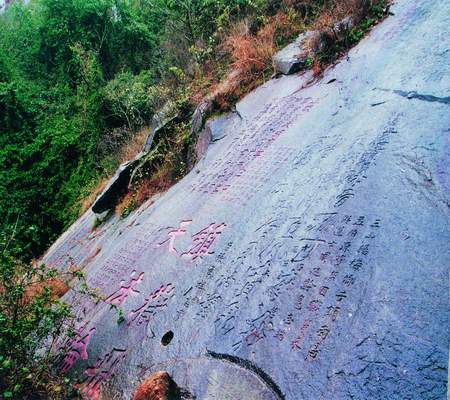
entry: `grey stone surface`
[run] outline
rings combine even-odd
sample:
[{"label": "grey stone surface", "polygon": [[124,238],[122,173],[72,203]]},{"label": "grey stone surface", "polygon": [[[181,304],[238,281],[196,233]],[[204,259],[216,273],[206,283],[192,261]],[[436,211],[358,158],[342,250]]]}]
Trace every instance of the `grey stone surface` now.
[{"label": "grey stone surface", "polygon": [[143,151],[144,153],[148,153],[152,148],[153,142],[158,132],[162,129],[169,123],[178,116],[174,111],[174,107],[172,103],[168,102],[164,107],[153,116],[151,124],[151,130],[146,140]]},{"label": "grey stone surface", "polygon": [[[142,380],[161,369],[171,373],[178,384],[200,399],[377,400],[385,399],[444,400],[447,392],[449,306],[448,302],[450,158],[449,145],[449,37],[443,34],[450,25],[447,0],[399,0],[393,8],[394,14],[378,26],[336,66],[325,71],[323,79],[306,86],[306,76],[287,76],[268,82],[239,103],[236,112],[210,123],[212,141],[205,155],[189,175],[151,205],[147,203],[123,221],[113,217],[92,232],[94,215],[90,211],[55,243],[43,260],[64,269],[74,265],[84,266],[90,284],[105,292],[105,302],[98,304],[79,299],[80,333],[66,368],[82,377],[86,399],[129,399]],[[111,305],[122,307],[126,321],[120,324]],[[67,300],[76,301],[75,293],[68,293]]]},{"label": "grey stone surface", "polygon": [[287,75],[295,73],[306,67],[307,60],[309,55],[309,52],[306,46],[309,39],[316,33],[314,32],[307,32],[300,35],[295,41],[276,53],[273,57],[273,63],[275,71],[282,74]]},{"label": "grey stone surface", "polygon": [[338,34],[340,34],[346,32],[350,30],[355,26],[353,18],[349,16],[336,23],[333,29]]},{"label": "grey stone surface", "polygon": [[92,211],[96,214],[100,216],[110,210],[115,208],[119,200],[127,191],[131,176],[140,158],[140,154],[136,159],[127,162],[121,165],[120,166],[105,188],[96,200],[92,206]]}]

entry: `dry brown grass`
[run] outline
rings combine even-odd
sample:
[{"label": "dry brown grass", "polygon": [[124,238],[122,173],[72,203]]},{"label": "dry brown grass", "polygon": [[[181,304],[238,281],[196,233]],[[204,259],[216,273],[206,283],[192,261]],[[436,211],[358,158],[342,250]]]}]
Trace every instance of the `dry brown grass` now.
[{"label": "dry brown grass", "polygon": [[[351,29],[357,29],[363,19],[370,16],[374,7],[381,3],[388,5],[389,1],[384,2],[381,0],[329,0],[320,14],[311,25],[311,29],[317,33],[309,39],[308,45],[310,54],[315,57],[314,70],[315,76],[319,75],[321,71],[316,67],[317,57],[326,64],[330,63],[351,46],[348,34]],[[351,21],[351,25],[347,24]],[[319,65],[321,70],[323,67]],[[371,22],[373,24],[375,20]]]},{"label": "dry brown grass", "polygon": [[218,75],[220,75],[220,71],[217,67],[216,63],[211,60],[207,60],[202,66],[202,68],[198,69],[194,77],[189,85],[189,90],[192,94],[190,100],[193,106],[198,106],[207,95],[211,92],[211,88],[215,86],[220,79]]},{"label": "dry brown grass", "polygon": [[24,294],[23,300],[25,304],[29,304],[35,297],[43,295],[46,289],[50,290],[50,295],[52,300],[56,300],[60,298],[69,291],[69,287],[67,283],[60,279],[55,278],[42,282],[34,283],[27,287]]},{"label": "dry brown grass", "polygon": [[314,77],[318,77],[322,72],[322,67],[320,63],[316,58],[313,63],[312,72],[313,70],[313,75]]},{"label": "dry brown grass", "polygon": [[147,138],[150,132],[150,127],[144,127],[134,135],[128,143],[120,149],[118,156],[118,160],[119,164],[126,162],[134,158],[142,151]]},{"label": "dry brown grass", "polygon": [[254,36],[250,31],[250,27],[246,21],[236,25],[231,31],[224,43],[224,47],[230,54],[233,61],[231,67],[231,71],[237,71],[244,77],[250,77],[264,70],[267,66],[268,61],[275,51],[275,34],[277,27],[275,19],[266,25]]},{"label": "dry brown grass", "polygon": [[136,193],[135,199],[138,206],[142,204],[156,194],[163,192],[167,190],[172,186],[173,182],[171,178],[171,174],[170,170],[166,169],[160,169],[155,175],[150,178],[145,179],[139,189]]},{"label": "dry brown grass", "polygon": [[164,164],[150,177],[145,178],[135,184],[121,200],[116,208],[116,213],[121,216],[127,215],[128,210],[133,210],[139,207],[156,194],[161,193],[169,189],[176,181],[172,178],[172,168],[169,164]]},{"label": "dry brown grass", "polygon": [[212,97],[221,109],[225,109],[229,108],[229,101],[238,98],[243,94],[256,86],[259,82],[271,68],[272,57],[278,49],[276,39],[278,35],[291,36],[294,28],[287,15],[283,12],[278,12],[276,15],[268,19],[267,23],[254,35],[251,31],[248,21],[242,21],[233,26],[224,38],[223,43],[223,48],[229,55],[232,60],[227,77],[221,82],[212,87],[211,92],[213,93]]},{"label": "dry brown grass", "polygon": [[[227,110],[233,102],[258,85],[267,73],[271,71],[272,57],[278,49],[277,42],[277,37],[288,37],[298,32],[298,24],[293,22],[286,13],[280,11],[275,15],[269,18],[265,24],[255,33],[251,31],[251,23],[247,20],[238,21],[222,34],[221,41],[218,51],[222,56],[216,60],[209,59],[201,67],[190,84],[192,94],[192,103],[196,106],[203,102],[206,98],[212,99],[220,110]],[[228,65],[225,71],[222,65]]]},{"label": "dry brown grass", "polygon": [[[14,283],[16,287],[22,286],[23,290],[23,295],[16,298],[20,301],[20,305],[29,305],[37,297],[42,296],[49,290],[50,298],[53,301],[58,299],[68,292],[70,288],[67,281],[63,279],[63,275],[61,274],[56,277],[42,279],[38,278],[31,280],[27,277],[28,275],[25,269],[30,269],[39,268],[39,264],[35,259],[29,264],[23,264],[17,263],[16,265],[19,270],[22,270],[15,279]],[[3,295],[6,289],[2,281],[0,284],[0,295]],[[67,274],[68,278],[71,274]]]},{"label": "dry brown grass", "polygon": [[328,30],[333,28],[336,23],[348,16],[357,17],[361,12],[361,7],[365,0],[338,0],[336,1],[329,2],[329,5],[325,7],[319,16],[312,25],[312,29],[317,31],[324,32]]},{"label": "dry brown grass", "polygon": [[79,212],[79,216],[83,215],[94,203],[97,198],[105,188],[108,183],[110,178],[104,178],[99,181],[97,185],[86,197],[81,200],[81,204]]},{"label": "dry brown grass", "polygon": [[115,209],[116,213],[120,216],[124,216],[125,215],[127,210],[134,208],[135,203],[134,200],[134,193],[130,191],[119,201],[119,202]]},{"label": "dry brown grass", "polygon": [[357,24],[370,12],[370,8],[379,3],[379,0],[328,0],[322,11],[312,24],[312,29],[322,32],[333,28],[336,23],[349,16],[353,18],[354,22]]}]

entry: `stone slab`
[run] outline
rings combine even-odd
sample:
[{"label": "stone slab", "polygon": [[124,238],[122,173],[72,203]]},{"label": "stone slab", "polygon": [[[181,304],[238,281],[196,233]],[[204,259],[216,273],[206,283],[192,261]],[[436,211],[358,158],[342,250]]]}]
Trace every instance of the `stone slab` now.
[{"label": "stone slab", "polygon": [[[84,266],[89,283],[105,293],[105,302],[96,305],[83,298],[79,299],[80,335],[72,346],[76,357],[65,366],[82,379],[85,396],[91,399],[130,399],[142,380],[160,370],[168,370],[176,381],[199,399],[377,400],[386,399],[432,400],[446,398],[448,370],[449,194],[450,132],[448,54],[450,46],[448,35],[443,35],[450,24],[446,0],[399,0],[393,7],[394,14],[374,29],[345,59],[325,72],[323,78],[312,85],[307,76],[288,76],[268,82],[237,104],[237,112],[211,122],[212,143],[194,170],[153,204],[148,203],[122,221],[114,217],[92,232],[93,214],[89,212],[59,239],[43,259],[47,263],[65,268],[75,264]],[[125,320],[119,325],[112,304],[123,309]],[[67,300],[76,301],[74,292],[67,294]]]}]

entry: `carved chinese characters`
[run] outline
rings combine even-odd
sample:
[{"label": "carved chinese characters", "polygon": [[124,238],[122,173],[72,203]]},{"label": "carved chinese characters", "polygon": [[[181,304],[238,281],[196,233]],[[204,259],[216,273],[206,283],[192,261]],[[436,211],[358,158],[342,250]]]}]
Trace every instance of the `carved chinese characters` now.
[{"label": "carved chinese characters", "polygon": [[166,239],[158,244],[158,247],[167,245],[168,251],[186,260],[193,261],[203,258],[204,256],[213,254],[212,247],[227,225],[224,223],[217,224],[213,223],[197,232],[192,235],[190,245],[183,251],[179,250],[175,247],[176,239],[185,236],[188,232],[187,227],[193,222],[190,220],[182,220],[178,229],[169,228]]},{"label": "carved chinese characters", "polygon": [[85,377],[83,382],[80,386],[83,397],[90,400],[101,400],[101,388],[102,384],[111,378],[117,368],[126,356],[126,349],[114,348],[103,357],[98,359],[98,360],[93,366],[86,369],[84,373]]},{"label": "carved chinese characters", "polygon": [[81,326],[76,332],[74,338],[69,338],[66,342],[62,349],[64,356],[60,371],[63,375],[64,374],[71,370],[79,359],[88,360],[88,354],[87,350],[92,336],[95,332],[97,328],[91,328],[89,329],[85,326]]}]

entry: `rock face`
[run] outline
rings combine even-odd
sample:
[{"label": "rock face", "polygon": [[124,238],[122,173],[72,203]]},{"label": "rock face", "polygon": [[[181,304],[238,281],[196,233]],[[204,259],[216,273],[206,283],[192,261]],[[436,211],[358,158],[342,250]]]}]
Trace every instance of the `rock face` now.
[{"label": "rock face", "polygon": [[275,54],[273,58],[273,61],[275,72],[281,73],[287,75],[295,73],[306,67],[308,58],[310,53],[306,47],[306,45],[309,39],[317,33],[314,32],[309,32],[302,34],[293,42]]},{"label": "rock face", "polygon": [[[445,399],[447,390],[448,340],[449,193],[449,76],[447,66],[449,48],[447,3],[442,0],[399,0],[393,9],[394,15],[375,28],[342,62],[326,71],[322,80],[306,86],[304,76],[285,76],[264,85],[237,104],[237,112],[210,122],[212,144],[191,173],[153,204],[147,203],[124,221],[113,217],[92,232],[94,215],[90,211],[56,242],[42,261],[63,269],[75,265],[84,266],[89,284],[105,293],[105,300],[97,305],[70,292],[65,297],[76,302],[81,324],[65,369],[80,377],[86,399],[130,399],[145,379],[158,371],[167,371],[176,383],[197,399],[312,400]],[[112,305],[121,308],[126,321],[120,323]]]},{"label": "rock face", "polygon": [[129,182],[135,167],[139,163],[140,156],[136,159],[123,164],[119,167],[114,176],[103,191],[98,197],[92,207],[93,213],[100,215],[114,208],[117,204],[119,200],[127,191]]},{"label": "rock face", "polygon": [[4,12],[13,2],[13,0],[0,0],[0,13]]}]

